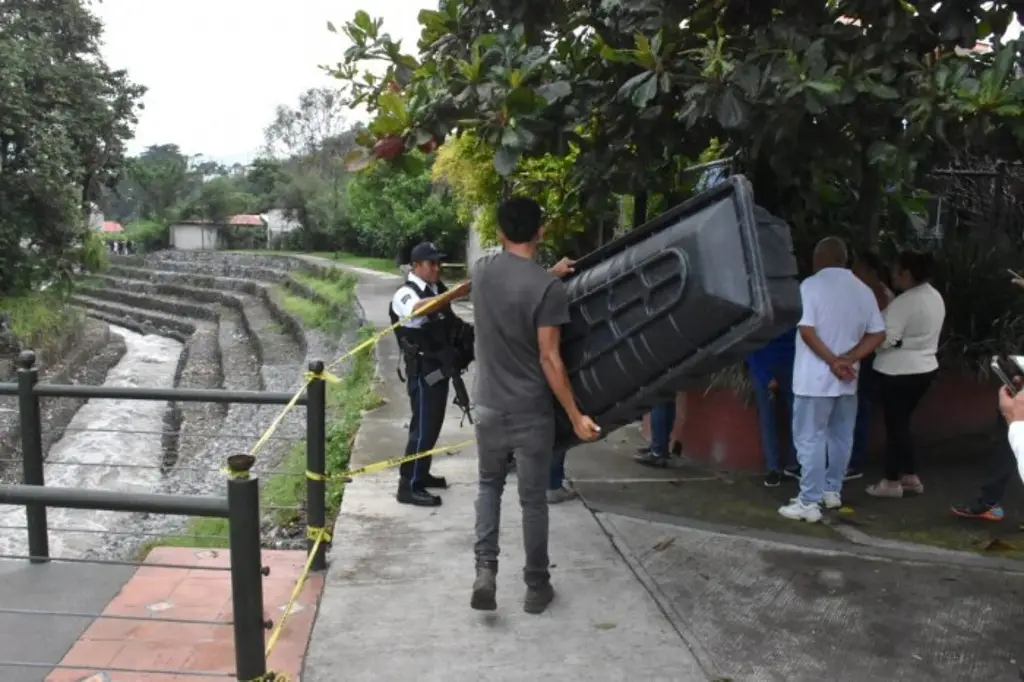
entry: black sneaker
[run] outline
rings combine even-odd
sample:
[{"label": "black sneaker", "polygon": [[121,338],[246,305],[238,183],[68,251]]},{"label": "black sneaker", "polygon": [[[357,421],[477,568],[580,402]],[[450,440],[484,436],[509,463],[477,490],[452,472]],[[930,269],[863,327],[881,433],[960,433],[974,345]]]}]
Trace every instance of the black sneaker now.
[{"label": "black sneaker", "polygon": [[427,475],[417,480],[418,484],[423,488],[442,489],[447,489],[448,487],[447,481],[444,477],[427,474]]},{"label": "black sneaker", "polygon": [[794,479],[799,480],[801,476],[801,467],[798,465],[795,465],[787,467],[783,470],[783,475]]},{"label": "black sneaker", "polygon": [[415,506],[428,507],[434,507],[441,506],[442,502],[442,498],[429,492],[424,489],[412,489],[404,487],[400,487],[396,496],[398,502]]},{"label": "black sneaker", "polygon": [[764,482],[764,486],[769,488],[778,487],[781,483],[783,478],[782,473],[776,470],[771,470],[766,476]]},{"label": "black sneaker", "polygon": [[642,465],[659,468],[667,468],[670,459],[667,456],[654,454],[652,451],[645,454],[639,454],[634,457],[634,461]]},{"label": "black sneaker", "polygon": [[549,580],[539,585],[533,586],[528,586],[526,592],[524,600],[524,611],[529,614],[536,615],[543,613],[549,604],[554,600],[555,593]]},{"label": "black sneaker", "polygon": [[650,453],[651,449],[650,445],[644,445],[636,449],[636,455],[645,455]]},{"label": "black sneaker", "polygon": [[862,470],[854,467],[849,467],[846,471],[844,475],[844,481],[848,481],[855,480],[863,478],[864,474]]},{"label": "black sneaker", "polygon": [[470,605],[473,610],[493,611],[497,609],[496,600],[496,570],[494,567],[485,565],[476,567],[476,577],[473,585]]}]

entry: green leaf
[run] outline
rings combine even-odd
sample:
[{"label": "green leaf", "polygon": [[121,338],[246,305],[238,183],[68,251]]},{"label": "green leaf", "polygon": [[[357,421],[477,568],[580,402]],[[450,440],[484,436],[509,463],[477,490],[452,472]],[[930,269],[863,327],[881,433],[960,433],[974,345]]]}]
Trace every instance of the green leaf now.
[{"label": "green leaf", "polygon": [[509,115],[519,115],[531,113],[535,111],[541,103],[537,94],[529,88],[525,87],[518,87],[509,92],[505,99],[505,103],[509,110]]},{"label": "green leaf", "polygon": [[744,128],[747,122],[747,105],[736,94],[732,88],[727,88],[723,93],[718,103],[718,107],[716,117],[720,125],[727,130],[738,130]]},{"label": "green leaf", "polygon": [[433,30],[442,31],[447,28],[447,16],[438,11],[423,9],[418,13],[417,17],[418,23]]},{"label": "green leaf", "polygon": [[331,21],[327,21],[327,30],[332,33],[337,33],[337,30],[335,26]]},{"label": "green leaf", "polygon": [[628,51],[622,50],[617,50],[606,44],[601,46],[599,53],[602,58],[608,61],[616,63],[634,63],[636,61]]},{"label": "green leaf", "polygon": [[894,87],[879,83],[871,83],[869,86],[869,92],[874,96],[880,99],[889,100],[896,100],[900,98],[899,92]]},{"label": "green leaf", "polygon": [[823,94],[834,94],[840,92],[843,86],[843,80],[837,77],[827,77],[819,80],[807,81],[805,86]]},{"label": "green leaf", "polygon": [[635,75],[624,83],[619,89],[617,95],[621,99],[629,98],[637,108],[643,108],[657,93],[657,79],[653,72],[648,71],[643,73]]},{"label": "green leaf", "polygon": [[360,29],[366,33],[370,34],[373,30],[373,23],[368,13],[363,10],[358,10],[355,15],[353,23]]},{"label": "green leaf", "polygon": [[518,164],[520,152],[503,147],[496,152],[494,159],[494,167],[498,174],[505,177],[514,172]]},{"label": "green leaf", "polygon": [[543,98],[550,105],[567,97],[572,94],[572,88],[569,82],[565,81],[556,81],[539,86],[536,90],[536,94]]},{"label": "green leaf", "polygon": [[867,158],[869,162],[874,165],[891,162],[898,154],[900,149],[891,143],[885,141],[877,140],[870,145],[867,151]]}]

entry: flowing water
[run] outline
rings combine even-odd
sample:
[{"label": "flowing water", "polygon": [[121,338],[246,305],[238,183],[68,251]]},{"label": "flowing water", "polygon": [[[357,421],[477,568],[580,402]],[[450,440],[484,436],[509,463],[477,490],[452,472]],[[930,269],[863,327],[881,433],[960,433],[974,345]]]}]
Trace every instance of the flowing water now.
[{"label": "flowing water", "polygon": [[[45,481],[48,486],[89,488],[115,491],[156,492],[163,476],[158,467],[163,459],[160,431],[165,430],[164,418],[169,407],[164,401],[116,400],[90,400],[78,410],[64,436],[51,447],[45,467]],[[172,388],[178,362],[183,346],[180,342],[156,335],[142,335],[111,325],[112,331],[124,337],[127,351],[107,376],[104,386],[128,387]],[[55,557],[80,556],[99,543],[101,533],[117,528],[124,514],[117,512],[49,508],[50,554]],[[27,554],[24,508],[0,505],[0,554]],[[91,532],[70,532],[60,529],[72,529]]]}]

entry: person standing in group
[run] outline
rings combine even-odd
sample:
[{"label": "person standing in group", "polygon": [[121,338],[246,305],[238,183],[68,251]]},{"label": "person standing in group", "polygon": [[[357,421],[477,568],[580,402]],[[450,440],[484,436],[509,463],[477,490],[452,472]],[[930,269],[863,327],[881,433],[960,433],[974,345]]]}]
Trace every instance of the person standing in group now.
[{"label": "person standing in group", "polygon": [[748,354],[746,360],[750,373],[757,408],[761,438],[767,472],[764,482],[765,487],[776,487],[780,485],[784,470],[799,477],[799,468],[783,468],[788,464],[784,460],[790,458],[792,438],[782,443],[779,431],[779,414],[782,407],[787,418],[792,420],[793,410],[793,371],[796,329],[794,328],[777,337],[761,348]]},{"label": "person standing in group", "polygon": [[649,419],[650,443],[649,447],[641,449],[634,459],[637,463],[647,466],[665,468],[669,464],[671,452],[671,436],[675,426],[676,408],[676,402],[674,398],[652,408]]},{"label": "person standing in group", "polygon": [[[858,374],[857,387],[858,404],[853,446],[850,461],[844,480],[848,481],[862,478],[871,427],[875,395],[877,391],[877,382],[873,367],[875,352],[862,360]],[[870,288],[880,309],[883,314],[895,295],[886,283],[888,276],[885,265],[880,256],[876,252],[866,251],[856,255],[851,268],[854,274]]]},{"label": "person standing in group", "polygon": [[553,453],[547,493],[547,500],[549,504],[557,504],[577,498],[577,493],[568,484],[566,480],[565,465],[567,450],[563,448],[557,448]]},{"label": "person standing in group", "polygon": [[837,237],[827,237],[818,243],[813,254],[814,274],[800,285],[802,316],[799,322],[795,347],[793,381],[794,402],[792,423],[793,437],[801,472],[799,495],[778,511],[788,519],[816,522],[821,518],[820,504],[833,509],[841,506],[841,487],[851,453],[857,409],[856,382],[859,361],[874,351],[885,339],[885,326],[872,291],[847,268],[848,254],[845,243]]},{"label": "person standing in group", "polygon": [[523,606],[526,613],[541,614],[554,597],[549,575],[547,494],[555,439],[555,399],[563,407],[577,436],[584,441],[596,440],[601,430],[578,408],[560,352],[561,326],[570,322],[567,292],[559,277],[571,272],[571,262],[565,259],[548,272],[534,261],[542,233],[542,213],[538,202],[523,197],[503,200],[497,211],[502,252],[483,256],[473,264],[471,274],[476,342],[477,373],[475,402],[479,479],[476,507],[475,580],[472,587],[471,608],[479,610],[496,610],[496,579],[498,564],[501,502],[509,467],[508,453],[515,453],[525,552],[524,580],[527,586]]},{"label": "person standing in group", "polygon": [[874,366],[879,388],[886,430],[885,474],[882,480],[866,489],[868,494],[877,497],[898,498],[907,493],[921,494],[925,489],[916,472],[910,422],[914,412],[938,373],[937,349],[945,315],[945,306],[942,296],[930,283],[933,274],[934,260],[932,254],[905,249],[900,255],[892,270],[893,286],[900,292],[885,311],[886,339],[878,350]]},{"label": "person standing in group", "polygon": [[[440,263],[445,257],[433,243],[425,242],[415,246],[410,253],[411,268],[406,280],[395,293],[389,307],[389,316],[393,324],[403,321],[394,331],[403,357],[411,414],[405,451],[405,456],[428,451],[434,448],[439,437],[448,403],[450,381],[441,358],[451,340],[453,326],[461,323],[450,308],[450,303],[469,294],[470,286],[468,281],[449,291],[440,279]],[[397,499],[400,503],[418,506],[435,507],[442,503],[442,498],[428,489],[447,489],[447,480],[430,472],[432,458],[428,456],[403,463],[400,467]]]}]

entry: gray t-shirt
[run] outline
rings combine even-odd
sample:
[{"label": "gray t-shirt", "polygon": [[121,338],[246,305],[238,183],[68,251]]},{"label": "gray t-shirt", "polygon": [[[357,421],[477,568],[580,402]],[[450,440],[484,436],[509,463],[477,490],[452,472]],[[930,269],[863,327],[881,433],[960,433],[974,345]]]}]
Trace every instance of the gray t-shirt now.
[{"label": "gray t-shirt", "polygon": [[509,413],[547,413],[553,409],[553,397],[541,367],[537,334],[538,328],[560,326],[570,322],[568,297],[563,283],[535,262],[506,252],[483,256],[473,264],[471,271],[473,312],[475,327],[477,372],[475,390],[475,403],[493,410]]}]

